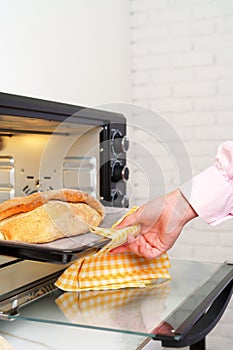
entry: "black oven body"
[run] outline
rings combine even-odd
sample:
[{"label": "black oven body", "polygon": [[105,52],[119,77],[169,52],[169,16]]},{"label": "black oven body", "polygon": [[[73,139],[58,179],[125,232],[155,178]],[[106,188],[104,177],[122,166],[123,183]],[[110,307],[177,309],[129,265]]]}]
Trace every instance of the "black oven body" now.
[{"label": "black oven body", "polygon": [[[126,165],[126,155],[128,148],[128,139],[126,135],[126,119],[124,115],[116,113],[57,102],[22,96],[4,93],[0,93],[0,135],[9,135],[19,132],[14,126],[14,122],[21,118],[30,120],[30,124],[34,121],[40,120],[56,122],[58,125],[68,120],[71,116],[75,116],[74,122],[87,126],[100,127],[99,140],[99,157],[100,161],[99,172],[99,198],[105,206],[122,207],[128,207],[129,203],[126,193],[126,185],[129,175],[129,171]],[[33,133],[30,128],[24,132]],[[39,127],[36,133],[42,132]]]}]

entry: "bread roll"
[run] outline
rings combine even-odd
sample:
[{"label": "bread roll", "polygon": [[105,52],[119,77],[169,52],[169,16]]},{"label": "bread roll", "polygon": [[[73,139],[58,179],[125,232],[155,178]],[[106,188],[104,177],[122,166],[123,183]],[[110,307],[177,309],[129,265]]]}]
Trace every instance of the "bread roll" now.
[{"label": "bread roll", "polygon": [[0,204],[0,238],[7,240],[16,240],[31,243],[44,243],[53,241],[61,238],[68,237],[87,232],[89,231],[89,226],[99,226],[104,216],[103,206],[95,199],[86,193],[79,191],[66,189],[64,190],[58,190],[36,193],[26,197],[18,197]]}]

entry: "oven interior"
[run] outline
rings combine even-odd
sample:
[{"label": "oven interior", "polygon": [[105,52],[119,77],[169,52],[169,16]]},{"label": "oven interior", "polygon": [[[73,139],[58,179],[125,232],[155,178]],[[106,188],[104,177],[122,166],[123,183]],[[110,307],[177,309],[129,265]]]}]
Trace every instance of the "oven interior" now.
[{"label": "oven interior", "polygon": [[99,149],[99,143],[100,133],[102,129],[100,126],[89,126],[76,123],[68,122],[59,123],[55,121],[47,120],[1,116],[0,119],[1,126],[0,141],[0,201],[4,201],[19,196],[28,195],[35,192],[61,188],[67,188],[78,189],[87,192],[95,197],[99,196],[99,168],[100,164]]}]

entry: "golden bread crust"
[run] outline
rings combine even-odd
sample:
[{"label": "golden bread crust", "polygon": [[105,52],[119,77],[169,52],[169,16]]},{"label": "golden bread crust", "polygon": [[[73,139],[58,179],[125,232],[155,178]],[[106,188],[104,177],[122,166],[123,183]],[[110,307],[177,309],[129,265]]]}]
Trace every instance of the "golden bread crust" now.
[{"label": "golden bread crust", "polygon": [[70,190],[57,190],[39,193],[24,197],[19,197],[0,204],[0,233],[3,239],[8,240],[16,240],[31,243],[47,243],[61,238],[74,236],[82,233],[89,232],[89,226],[99,226],[104,216],[104,210],[102,205],[95,199],[86,193],[80,191]]},{"label": "golden bread crust", "polygon": [[30,211],[52,200],[59,200],[64,202],[79,203],[85,203],[94,209],[103,217],[104,215],[104,208],[100,202],[85,192],[80,191],[71,189],[63,189],[59,190],[53,190],[42,192],[35,193],[28,196],[22,197],[17,197],[13,199],[4,202],[0,204],[0,220],[7,218],[20,213],[25,213]]}]

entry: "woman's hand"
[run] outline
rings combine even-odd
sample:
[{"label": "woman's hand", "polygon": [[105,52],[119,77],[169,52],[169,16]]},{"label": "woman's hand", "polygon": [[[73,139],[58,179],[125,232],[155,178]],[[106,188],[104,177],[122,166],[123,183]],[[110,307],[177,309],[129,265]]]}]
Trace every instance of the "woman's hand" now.
[{"label": "woman's hand", "polygon": [[178,189],[166,195],[155,199],[143,205],[134,213],[124,219],[116,228],[122,228],[128,226],[140,224],[141,228],[140,237],[129,239],[128,243],[112,250],[113,253],[128,252],[133,252],[148,259],[152,259],[157,257],[171,248],[177,239],[183,228],[186,223],[196,217],[196,213],[182,194],[179,189]]}]

